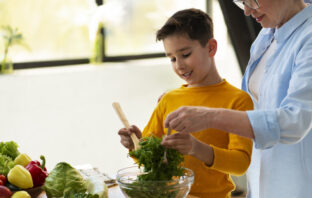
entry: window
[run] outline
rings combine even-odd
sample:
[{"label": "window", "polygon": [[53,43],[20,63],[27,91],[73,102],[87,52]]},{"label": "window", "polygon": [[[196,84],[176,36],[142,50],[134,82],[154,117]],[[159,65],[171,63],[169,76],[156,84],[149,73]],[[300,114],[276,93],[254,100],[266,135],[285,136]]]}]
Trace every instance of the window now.
[{"label": "window", "polygon": [[206,4],[206,0],[166,0],[130,0],[126,1],[122,0],[118,0],[119,5],[123,7],[124,13],[119,25],[118,26],[108,23],[106,27],[107,35],[106,52],[108,56],[124,55],[131,54],[141,54],[148,53],[163,52],[163,48],[161,42],[157,43],[155,41],[155,36],[156,32],[172,14],[181,9],[194,7],[205,10]]},{"label": "window", "polygon": [[[16,46],[10,49],[9,55],[15,64],[15,68],[25,68],[39,66],[50,66],[83,63],[88,63],[93,49],[92,39],[98,22],[103,22],[105,30],[105,60],[118,60],[130,58],[132,56],[147,57],[143,55],[149,54],[152,57],[163,56],[163,49],[160,41],[158,44],[155,40],[155,34],[168,17],[178,10],[193,7],[205,10],[206,6],[206,0],[148,0],[105,0],[103,5],[98,6],[96,2],[103,2],[92,0],[26,0],[22,1],[18,0],[0,0],[0,25],[10,25],[19,29],[23,34],[26,42],[31,50],[29,51],[21,47]],[[109,57],[115,57],[115,59],[109,59]]]},{"label": "window", "polygon": [[44,61],[70,59],[75,59],[89,56],[91,49],[89,38],[88,24],[92,15],[92,11],[97,7],[94,1],[78,0],[68,0],[64,1],[60,0],[26,0],[22,1],[18,0],[2,0],[0,3],[0,11],[1,25],[10,25],[14,28],[17,27],[23,34],[26,42],[30,49],[30,51],[17,46],[10,49],[10,54],[14,62],[27,62]]}]

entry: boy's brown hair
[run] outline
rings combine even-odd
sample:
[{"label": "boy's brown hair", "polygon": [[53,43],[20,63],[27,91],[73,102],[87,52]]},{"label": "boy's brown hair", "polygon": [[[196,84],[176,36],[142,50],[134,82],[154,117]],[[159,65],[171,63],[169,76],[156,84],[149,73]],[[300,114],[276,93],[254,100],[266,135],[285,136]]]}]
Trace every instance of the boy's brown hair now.
[{"label": "boy's brown hair", "polygon": [[198,40],[202,46],[205,46],[209,39],[213,38],[213,23],[211,18],[204,12],[198,9],[192,8],[183,10],[177,12],[168,19],[161,29],[158,30],[156,36],[156,40],[159,41],[163,40],[167,37],[174,34],[187,34],[191,40]]}]

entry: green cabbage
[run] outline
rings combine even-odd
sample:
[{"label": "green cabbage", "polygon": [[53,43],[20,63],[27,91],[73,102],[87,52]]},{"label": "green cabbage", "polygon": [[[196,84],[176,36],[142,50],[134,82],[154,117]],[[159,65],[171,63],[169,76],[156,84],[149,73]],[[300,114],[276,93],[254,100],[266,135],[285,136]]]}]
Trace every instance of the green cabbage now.
[{"label": "green cabbage", "polygon": [[46,192],[48,198],[55,197],[62,197],[66,195],[72,195],[82,193],[84,194],[87,190],[87,187],[85,182],[79,171],[72,167],[72,166],[65,162],[59,162],[55,167],[49,174],[49,175],[46,179],[43,188]]}]

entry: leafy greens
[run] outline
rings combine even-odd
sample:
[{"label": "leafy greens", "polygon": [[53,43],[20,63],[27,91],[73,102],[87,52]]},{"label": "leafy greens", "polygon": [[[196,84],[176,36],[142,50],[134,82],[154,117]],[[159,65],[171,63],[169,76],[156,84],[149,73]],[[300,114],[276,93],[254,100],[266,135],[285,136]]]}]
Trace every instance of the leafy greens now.
[{"label": "leafy greens", "polygon": [[8,156],[13,160],[20,154],[18,150],[18,146],[16,142],[12,141],[8,141],[10,142],[0,142],[0,154],[2,154]]},{"label": "leafy greens", "polygon": [[1,154],[0,155],[0,174],[3,175],[7,176],[8,173],[10,169],[14,167],[14,161],[9,157],[5,155]]},{"label": "leafy greens", "polygon": [[14,159],[19,155],[18,146],[14,141],[11,141],[7,142],[0,142],[0,174],[7,176],[8,173],[11,168],[13,168],[14,164]]},{"label": "leafy greens", "polygon": [[145,137],[140,143],[140,149],[130,152],[129,155],[138,159],[139,165],[144,167],[144,171],[146,174],[139,176],[139,180],[144,181],[157,181],[170,180],[174,176],[182,176],[184,173],[184,168],[180,166],[184,159],[183,155],[176,150],[172,149],[167,149],[167,155],[168,163],[163,163],[163,159],[165,148],[161,144],[161,138],[152,136],[150,137]]},{"label": "leafy greens", "polygon": [[[171,182],[173,177],[178,176],[184,176],[184,168],[180,165],[184,160],[184,156],[176,150],[172,149],[167,149],[167,155],[168,163],[163,163],[163,157],[165,149],[161,144],[161,139],[157,137],[152,136],[144,138],[140,143],[140,149],[130,152],[129,155],[138,159],[139,167],[143,166],[145,174],[139,175],[136,181],[132,184],[133,188],[124,189],[128,196],[132,198],[173,198],[177,196],[178,190],[172,190],[167,189],[168,185],[165,181]],[[153,181],[164,181],[162,182],[151,182]]]}]

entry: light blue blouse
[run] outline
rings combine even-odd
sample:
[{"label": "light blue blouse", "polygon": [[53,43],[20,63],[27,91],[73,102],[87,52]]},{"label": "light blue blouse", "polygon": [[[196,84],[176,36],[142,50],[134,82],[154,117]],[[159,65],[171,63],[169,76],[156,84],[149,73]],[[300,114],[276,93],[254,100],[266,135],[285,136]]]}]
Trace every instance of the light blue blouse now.
[{"label": "light blue blouse", "polygon": [[269,46],[274,37],[277,42],[276,51],[268,60],[259,90],[259,97],[258,101],[253,99],[255,110],[246,112],[250,121],[255,135],[253,156],[251,165],[248,171],[248,186],[249,190],[248,195],[249,198],[312,198],[312,83],[312,6],[310,5],[293,17],[279,29],[262,29],[257,38],[252,45],[250,59],[242,83],[242,88],[251,95],[248,89],[248,80],[258,63],[264,53]]}]

